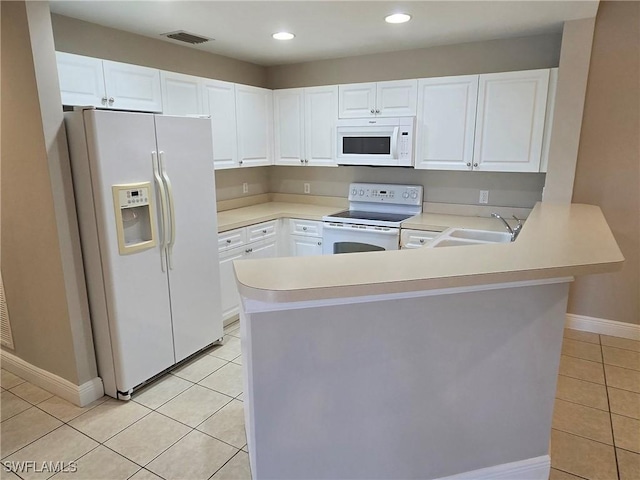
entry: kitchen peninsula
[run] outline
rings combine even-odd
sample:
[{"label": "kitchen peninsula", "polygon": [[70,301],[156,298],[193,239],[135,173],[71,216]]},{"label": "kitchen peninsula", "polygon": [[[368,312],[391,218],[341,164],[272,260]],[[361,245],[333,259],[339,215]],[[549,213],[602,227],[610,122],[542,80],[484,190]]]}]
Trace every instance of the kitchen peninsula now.
[{"label": "kitchen peninsula", "polygon": [[[550,465],[549,442],[555,389],[569,286],[574,276],[617,271],[625,261],[599,208],[594,206],[537,203],[518,238],[514,243],[296,258],[278,258],[234,263],[242,302],[241,322],[246,404],[244,411],[253,478],[507,478],[548,479]],[[420,219],[406,222],[409,228],[419,227]]]}]

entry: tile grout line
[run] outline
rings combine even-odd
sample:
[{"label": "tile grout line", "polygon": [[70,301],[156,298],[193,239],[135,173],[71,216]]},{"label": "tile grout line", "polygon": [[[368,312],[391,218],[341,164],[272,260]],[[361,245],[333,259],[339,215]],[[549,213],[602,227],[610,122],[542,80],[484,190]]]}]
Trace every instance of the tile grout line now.
[{"label": "tile grout line", "polygon": [[604,367],[604,353],[601,339],[599,334],[600,345],[601,353],[603,361],[603,372],[605,382],[605,386],[607,402],[609,411],[608,412],[609,416],[611,433],[612,437],[613,445],[613,450],[615,463],[617,478],[620,479],[620,475],[616,447],[616,442],[615,433],[613,427],[613,420],[611,411],[611,407],[608,388],[606,370]]},{"label": "tile grout line", "polygon": [[233,455],[208,478],[208,480],[212,480],[215,475],[230,462],[238,455],[239,455],[242,450],[240,449]]}]

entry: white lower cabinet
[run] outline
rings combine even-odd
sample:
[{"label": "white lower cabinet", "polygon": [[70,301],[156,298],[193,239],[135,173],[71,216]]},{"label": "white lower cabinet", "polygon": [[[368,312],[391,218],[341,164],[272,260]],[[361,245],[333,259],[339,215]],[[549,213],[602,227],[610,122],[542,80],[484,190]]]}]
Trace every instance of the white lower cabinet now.
[{"label": "white lower cabinet", "polygon": [[410,249],[423,247],[441,233],[440,231],[429,231],[406,229],[401,229],[401,234],[400,243],[401,249]]},{"label": "white lower cabinet", "polygon": [[271,258],[277,256],[278,248],[277,241],[278,219],[220,233],[218,237],[222,313],[223,321],[229,320],[236,316],[239,312],[240,298],[237,288],[233,266],[235,260],[254,258]]},{"label": "white lower cabinet", "polygon": [[307,237],[298,235],[290,235],[289,246],[289,251],[291,256],[297,256],[295,257],[305,256],[322,255],[322,238]]},{"label": "white lower cabinet", "polygon": [[291,256],[303,256],[322,255],[322,222],[309,220],[297,219],[289,219],[289,237],[288,254]]}]

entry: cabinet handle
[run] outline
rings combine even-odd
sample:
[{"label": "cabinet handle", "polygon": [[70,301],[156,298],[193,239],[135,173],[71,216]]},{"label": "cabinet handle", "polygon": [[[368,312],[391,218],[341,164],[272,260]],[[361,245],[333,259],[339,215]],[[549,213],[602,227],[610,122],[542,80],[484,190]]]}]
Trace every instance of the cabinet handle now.
[{"label": "cabinet handle", "polygon": [[374,114],[375,112],[374,108],[373,110],[372,108],[370,111],[371,114]]},{"label": "cabinet handle", "polygon": [[419,239],[419,243],[423,244],[425,240],[423,239]]},{"label": "cabinet handle", "polygon": [[266,228],[265,230],[264,228],[262,231],[263,234],[266,234],[267,232]]},{"label": "cabinet handle", "polygon": [[252,248],[248,248],[250,249],[246,249],[245,252],[246,253],[250,253],[252,252]]},{"label": "cabinet handle", "polygon": [[304,162],[303,158],[302,160],[301,158],[300,161],[303,165]]},{"label": "cabinet handle", "polygon": [[379,108],[378,110],[377,108],[375,111],[376,114],[379,114],[380,112]]},{"label": "cabinet handle", "polygon": [[322,244],[322,242],[320,241],[316,243],[318,244],[316,245],[321,246]]},{"label": "cabinet handle", "polygon": [[474,163],[473,166],[477,168],[478,167],[478,163]]},{"label": "cabinet handle", "polygon": [[105,95],[103,98],[102,96],[101,103],[104,105],[108,104],[107,103],[107,98]]},{"label": "cabinet handle", "polygon": [[233,241],[231,239],[227,239],[226,242],[228,244],[229,244]]},{"label": "cabinet handle", "polygon": [[309,161],[310,160],[306,159],[304,160],[305,164],[308,164]]},{"label": "cabinet handle", "polygon": [[471,163],[469,162],[465,165],[467,165],[467,167],[471,167]]},{"label": "cabinet handle", "polygon": [[113,105],[114,101],[115,101],[113,97],[110,97],[108,101],[109,103],[109,105]]},{"label": "cabinet handle", "polygon": [[243,164],[243,160],[239,160],[239,165],[242,165]]},{"label": "cabinet handle", "polygon": [[307,227],[305,226],[301,229],[304,231],[308,230],[307,229]]}]

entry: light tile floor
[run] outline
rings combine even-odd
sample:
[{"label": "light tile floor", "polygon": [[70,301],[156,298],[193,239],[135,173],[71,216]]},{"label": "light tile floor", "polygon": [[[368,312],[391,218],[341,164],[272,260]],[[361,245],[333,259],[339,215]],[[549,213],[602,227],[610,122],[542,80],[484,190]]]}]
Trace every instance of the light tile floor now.
[{"label": "light tile floor", "polygon": [[[250,478],[243,414],[242,375],[238,323],[225,328],[225,344],[208,350],[201,355],[133,395],[132,402],[121,402],[105,397],[84,408],[76,407],[4,370],[1,379],[1,434],[0,457],[3,462],[32,460],[38,463],[45,461],[76,462],[78,471],[74,473],[58,473],[54,478],[89,479],[243,479]],[[640,342],[566,329],[558,381],[551,442],[552,467],[550,480],[590,479],[597,480],[640,480]],[[0,477],[10,479],[43,479],[51,477],[51,473],[22,472],[18,475],[1,470]]]}]

